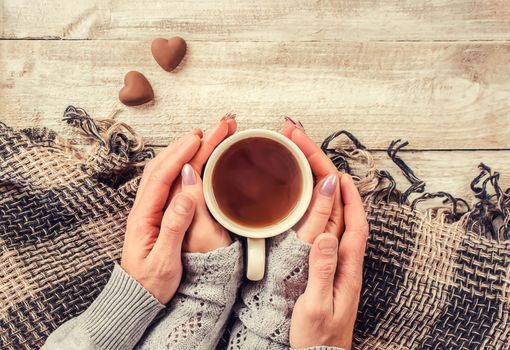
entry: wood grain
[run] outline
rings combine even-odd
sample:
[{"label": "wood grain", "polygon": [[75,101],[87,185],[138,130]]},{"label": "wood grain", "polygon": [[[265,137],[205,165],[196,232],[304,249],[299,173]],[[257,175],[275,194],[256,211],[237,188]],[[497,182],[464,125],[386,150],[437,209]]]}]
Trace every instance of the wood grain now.
[{"label": "wood grain", "polygon": [[483,43],[356,43],[190,42],[188,55],[177,73],[165,73],[151,58],[149,41],[8,41],[0,41],[0,97],[0,120],[16,127],[42,125],[61,130],[61,114],[68,104],[85,107],[92,116],[104,117],[120,106],[117,97],[125,72],[135,69],[144,73],[152,84],[156,95],[155,102],[136,108],[125,108],[117,117],[139,130],[151,144],[164,145],[177,135],[196,127],[206,128],[226,112],[236,112],[242,129],[259,127],[278,129],[285,114],[300,119],[313,139],[318,142],[335,130],[346,129],[356,134],[371,149],[385,149],[391,140],[401,138],[411,140],[411,149],[510,149],[510,44]]},{"label": "wood grain", "polygon": [[340,41],[397,40],[510,40],[510,7],[507,0],[488,0],[480,1],[446,0],[410,1],[395,0],[329,1],[300,0],[291,2],[268,0],[252,1],[227,0],[219,2],[215,0],[188,1],[94,0],[66,1],[54,0],[3,0],[3,20],[2,37],[9,38],[96,39],[149,40],[156,36],[171,36],[179,34],[190,40],[222,41]]},{"label": "wood grain", "polygon": [[[507,189],[510,185],[510,151],[412,151],[410,152],[402,152],[398,155],[414,170],[415,175],[426,182],[426,192],[434,192],[445,191],[458,198],[465,198],[469,203],[473,203],[475,199],[470,188],[470,183],[479,173],[478,165],[483,162],[492,168],[492,170],[500,173],[500,186]],[[389,171],[397,182],[397,188],[403,192],[409,187],[409,183],[402,174],[400,170],[388,156],[385,152],[373,150],[372,154],[378,169]],[[356,165],[352,163],[355,174],[364,174],[367,169],[362,165]],[[164,147],[155,147],[156,153],[160,152]],[[414,199],[417,195],[412,195],[410,199]]]}]

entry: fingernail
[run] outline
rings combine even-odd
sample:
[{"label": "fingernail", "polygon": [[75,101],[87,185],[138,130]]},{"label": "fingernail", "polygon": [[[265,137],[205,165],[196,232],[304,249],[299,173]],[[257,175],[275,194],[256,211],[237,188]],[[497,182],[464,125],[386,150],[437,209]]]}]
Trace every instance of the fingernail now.
[{"label": "fingernail", "polygon": [[196,128],[192,130],[192,134],[199,136],[199,138],[203,138],[203,131],[200,129]]},{"label": "fingernail", "polygon": [[194,170],[191,165],[187,163],[183,167],[181,173],[182,181],[183,185],[192,185],[196,184],[196,178]]},{"label": "fingernail", "polygon": [[295,125],[297,125],[297,123],[291,118],[287,116],[285,116],[284,119],[286,121],[288,121]]},{"label": "fingernail", "polygon": [[323,195],[330,197],[331,196],[335,193],[338,178],[336,174],[330,174],[326,179],[322,185],[320,189],[320,193]]},{"label": "fingernail", "polygon": [[318,246],[321,253],[327,255],[331,255],[336,254],[338,246],[338,240],[335,239],[330,237],[326,237],[328,238],[322,238],[319,242]]},{"label": "fingernail", "polygon": [[236,118],[236,115],[231,113],[229,113],[225,115],[219,120],[221,121],[225,121],[232,120]]},{"label": "fingernail", "polygon": [[175,199],[174,205],[175,211],[182,214],[186,214],[190,212],[193,206],[193,202],[192,201],[189,197],[185,195],[179,194]]},{"label": "fingernail", "polygon": [[302,130],[303,132],[304,130],[303,124],[299,121],[300,120],[295,121],[291,118],[287,116],[284,117],[285,121],[289,121],[290,122],[296,127]]}]

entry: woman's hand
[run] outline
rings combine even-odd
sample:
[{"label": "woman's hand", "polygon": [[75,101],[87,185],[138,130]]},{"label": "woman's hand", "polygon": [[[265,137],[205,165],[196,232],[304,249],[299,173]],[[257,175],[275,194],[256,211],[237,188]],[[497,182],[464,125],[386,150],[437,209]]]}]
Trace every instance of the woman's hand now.
[{"label": "woman's hand", "polygon": [[309,257],[309,278],[305,292],[300,296],[295,305],[292,316],[290,334],[290,346],[296,349],[324,345],[341,347],[347,350],[351,348],[354,325],[356,318],[362,283],[362,271],[365,248],[368,235],[368,227],[361,199],[350,175],[342,175],[341,180],[341,187],[346,227],[339,244],[337,236],[330,233],[322,233],[315,238]]},{"label": "woman's hand", "polygon": [[190,252],[196,252],[205,253],[223,247],[228,246],[233,242],[227,230],[213,219],[208,211],[204,198],[202,182],[200,176],[190,164],[186,164],[183,168],[182,173],[182,193],[190,194],[194,199],[196,203],[196,207],[195,216],[185,238],[183,246],[183,251]]},{"label": "woman's hand", "polygon": [[199,149],[201,142],[201,132],[194,132],[172,143],[156,157],[146,165],[137,193],[133,207],[129,215],[121,262],[121,267],[164,305],[175,295],[182,276],[181,248],[184,235],[192,220],[196,205],[194,197],[186,192],[174,196],[167,206],[171,186],[178,177],[184,164],[192,160]]},{"label": "woman's hand", "polygon": [[283,134],[292,140],[302,151],[306,157],[317,180],[317,185],[315,186],[311,202],[306,213],[295,228],[298,238],[311,244],[320,233],[329,232],[339,237],[343,231],[343,205],[340,199],[340,192],[338,183],[340,175],[332,162],[312,140],[304,133],[301,125],[296,123],[287,117],[283,129]]},{"label": "woman's hand", "polygon": [[183,246],[183,252],[204,253],[223,247],[228,247],[232,241],[230,236],[226,229],[216,222],[211,216],[207,208],[204,197],[202,183],[200,175],[206,162],[215,148],[220,143],[227,137],[233,134],[238,127],[233,115],[225,115],[216,126],[205,134],[202,140],[200,148],[196,155],[182,169],[180,181],[173,185],[171,198],[179,193],[186,193],[190,195],[194,198],[196,205],[195,214],[190,227],[184,239]]}]

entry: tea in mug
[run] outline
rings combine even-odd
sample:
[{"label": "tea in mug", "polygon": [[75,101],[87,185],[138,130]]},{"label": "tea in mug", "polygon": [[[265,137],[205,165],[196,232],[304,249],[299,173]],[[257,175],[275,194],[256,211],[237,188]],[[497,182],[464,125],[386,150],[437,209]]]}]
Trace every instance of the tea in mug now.
[{"label": "tea in mug", "polygon": [[256,227],[270,226],[286,218],[298,202],[302,188],[302,177],[298,163],[294,156],[285,146],[274,140],[262,137],[253,137],[241,140],[230,146],[220,157],[215,165],[212,175],[212,185],[214,196],[221,211],[231,220],[243,226]]}]

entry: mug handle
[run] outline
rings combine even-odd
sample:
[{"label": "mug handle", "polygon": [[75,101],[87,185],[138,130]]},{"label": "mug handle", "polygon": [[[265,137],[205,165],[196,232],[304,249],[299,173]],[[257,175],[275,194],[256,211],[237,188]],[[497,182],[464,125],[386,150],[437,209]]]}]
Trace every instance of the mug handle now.
[{"label": "mug handle", "polygon": [[247,238],[247,270],[246,275],[249,280],[253,281],[257,281],[261,280],[264,276],[265,268],[265,239],[251,238]]}]

